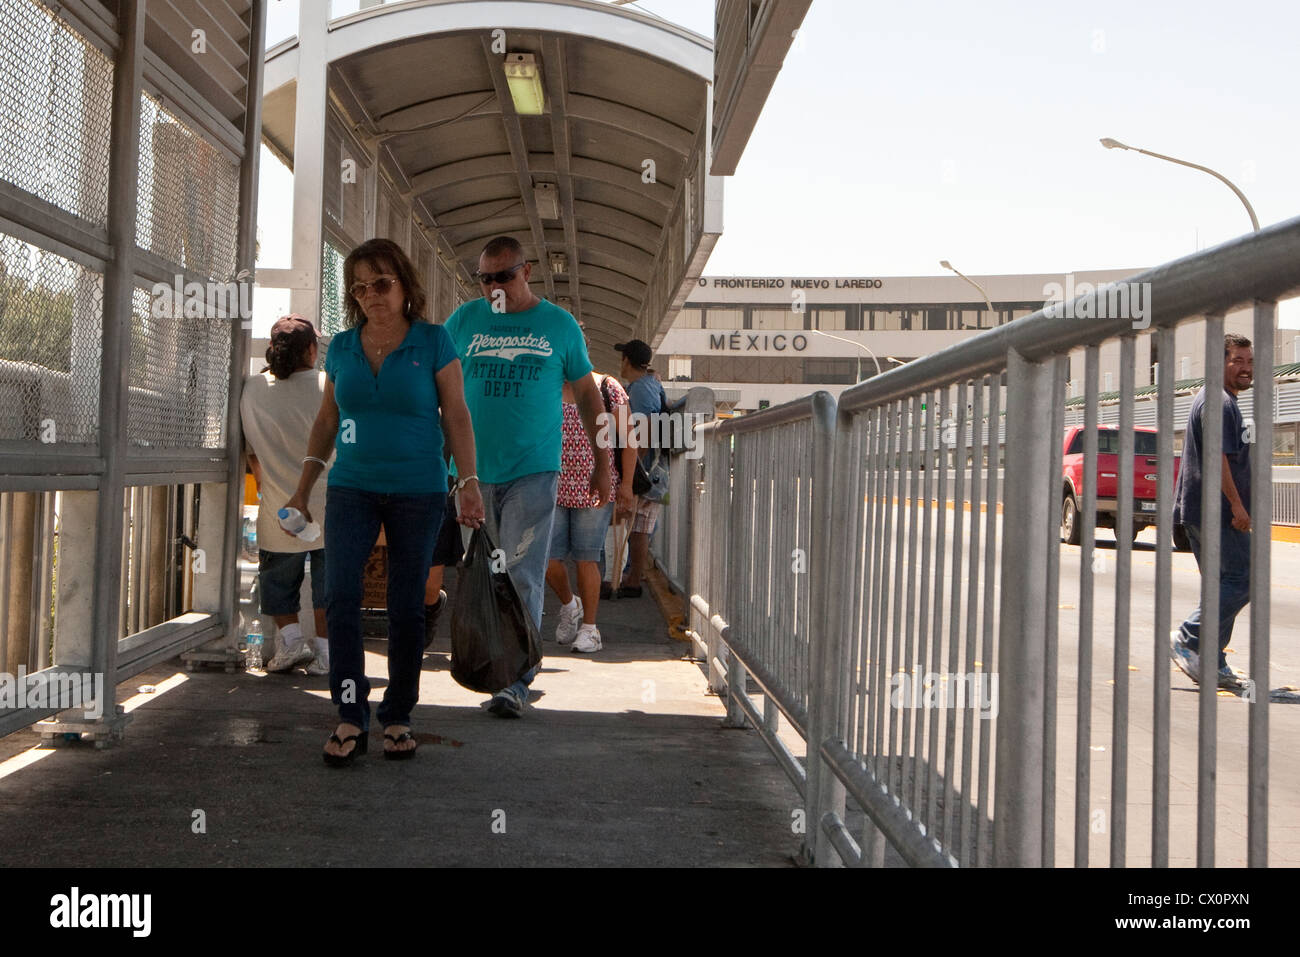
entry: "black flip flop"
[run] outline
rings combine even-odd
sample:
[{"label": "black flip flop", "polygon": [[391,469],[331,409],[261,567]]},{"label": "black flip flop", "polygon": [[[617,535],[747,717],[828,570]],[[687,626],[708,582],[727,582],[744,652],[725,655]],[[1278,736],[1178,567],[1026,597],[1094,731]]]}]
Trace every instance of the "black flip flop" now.
[{"label": "black flip flop", "polygon": [[[384,756],[386,760],[407,760],[413,757],[418,749],[418,742],[416,748],[397,750],[384,749]],[[385,740],[393,742],[394,746],[400,744],[408,740],[416,740],[410,731],[405,731],[395,737],[386,733],[384,735]]]},{"label": "black flip flop", "polygon": [[331,734],[328,741],[342,746],[349,742],[356,742],[354,748],[345,755],[337,755],[322,751],[322,755],[326,764],[333,767],[342,767],[351,764],[358,753],[363,754],[367,753],[368,733],[362,732],[340,739],[336,733]]}]

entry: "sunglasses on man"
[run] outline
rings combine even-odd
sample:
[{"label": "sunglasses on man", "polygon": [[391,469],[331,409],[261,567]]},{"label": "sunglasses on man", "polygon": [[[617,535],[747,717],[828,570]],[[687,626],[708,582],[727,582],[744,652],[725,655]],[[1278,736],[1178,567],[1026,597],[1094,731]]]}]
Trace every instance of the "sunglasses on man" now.
[{"label": "sunglasses on man", "polygon": [[503,285],[511,281],[515,273],[526,264],[522,262],[505,270],[494,272],[484,272],[480,271],[476,273],[476,277],[481,284],[486,285],[494,284]]}]

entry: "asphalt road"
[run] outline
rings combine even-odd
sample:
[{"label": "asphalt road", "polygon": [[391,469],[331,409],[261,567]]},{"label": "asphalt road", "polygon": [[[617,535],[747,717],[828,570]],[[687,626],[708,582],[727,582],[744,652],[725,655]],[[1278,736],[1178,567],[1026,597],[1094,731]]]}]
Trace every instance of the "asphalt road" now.
[{"label": "asphalt road", "polygon": [[[1169,674],[1169,864],[1190,867],[1197,858],[1198,744],[1198,696],[1195,684],[1171,664],[1167,635],[1155,636],[1155,529],[1146,529],[1134,545],[1130,588],[1119,600],[1128,599],[1130,616],[1128,733],[1126,742],[1114,736],[1116,565],[1116,544],[1112,532],[1098,529],[1095,580],[1089,740],[1089,787],[1080,811],[1088,824],[1090,865],[1111,864],[1111,835],[1119,825],[1115,809],[1123,804],[1123,864],[1148,867],[1151,862],[1155,692],[1154,677],[1160,668]],[[1259,680],[1259,701],[1269,715],[1269,864],[1300,865],[1300,766],[1293,758],[1300,749],[1300,709],[1295,702],[1269,701],[1268,690],[1300,685],[1300,544],[1272,543],[1271,660],[1266,680]],[[1080,547],[1061,544],[1059,582],[1055,816],[1055,864],[1067,866],[1075,862],[1076,736],[1078,732]],[[1216,696],[1216,773],[1209,801],[1215,809],[1215,863],[1220,866],[1246,865],[1248,701],[1225,692]],[[965,728],[960,711],[943,710],[933,726],[939,742],[934,767],[942,780],[951,762],[957,806],[962,802],[963,781],[970,781],[970,801],[978,801],[979,747],[974,747],[970,772],[963,757]],[[1192,554],[1173,553],[1170,624],[1176,628],[1199,602],[1200,576]],[[893,623],[887,621],[885,651],[856,651],[856,663],[875,654],[885,661],[883,673],[923,672],[931,638],[906,661],[906,628],[897,653],[892,648]],[[1250,671],[1249,606],[1239,616],[1227,657],[1237,670]],[[969,591],[969,525],[962,544],[962,639],[967,633],[964,604]],[[941,622],[951,627],[951,565],[942,586]],[[900,769],[904,779],[928,769],[928,737],[921,743],[921,759]],[[1127,754],[1121,792],[1112,791],[1116,748]],[[869,721],[855,703],[852,710],[862,729],[850,729],[851,746],[870,732]],[[1017,692],[1005,674],[998,674],[1002,709]],[[949,671],[950,653],[945,637],[935,671]],[[895,580],[901,572],[891,541],[886,564]],[[909,717],[904,709],[892,712],[900,739]],[[949,718],[956,727],[953,762],[947,760]],[[998,649],[977,670],[997,672]],[[947,509],[946,541],[951,549],[954,511]],[[908,755],[914,746],[900,743],[883,751]],[[993,760],[989,760],[990,789],[997,778]],[[870,635],[875,629],[870,621],[857,634]],[[966,651],[963,643],[957,658],[964,666]],[[1000,596],[995,588],[993,604],[996,613]],[[995,524],[1001,545],[1001,516]],[[987,515],[979,515],[982,536]],[[1000,569],[1000,546],[993,566]],[[977,720],[972,739],[982,730]]]}]

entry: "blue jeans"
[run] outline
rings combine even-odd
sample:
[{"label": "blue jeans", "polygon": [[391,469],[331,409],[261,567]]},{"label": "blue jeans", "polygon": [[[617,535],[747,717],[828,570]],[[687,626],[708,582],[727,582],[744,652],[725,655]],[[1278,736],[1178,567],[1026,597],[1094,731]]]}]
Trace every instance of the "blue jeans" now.
[{"label": "blue jeans", "polygon": [[[485,528],[506,556],[507,569],[524,605],[540,632],[545,587],[544,582],[554,517],[559,472],[542,472],[523,476],[502,484],[481,484],[480,489],[485,509]],[[509,687],[524,700],[528,699],[530,685],[540,669],[540,664]],[[467,543],[470,530],[465,528],[463,532]]]},{"label": "blue jeans", "polygon": [[[1250,563],[1250,534],[1233,529],[1226,521],[1221,530],[1219,553],[1220,566],[1219,585],[1219,599],[1218,666],[1221,670],[1227,663],[1223,651],[1229,643],[1236,616],[1249,601]],[[1201,609],[1199,605],[1180,627],[1183,639],[1191,650],[1199,650]],[[1202,541],[1201,530],[1198,526],[1184,525],[1188,540],[1199,568],[1201,564]]]},{"label": "blue jeans", "polygon": [[376,714],[382,726],[410,725],[411,711],[417,702],[424,643],[424,588],[446,500],[446,493],[412,494],[386,494],[330,485],[327,490],[326,537],[328,593],[327,616],[330,657],[330,684],[332,701],[338,706],[341,721],[368,730],[370,685],[365,673],[360,613],[365,565],[376,541],[381,523],[385,530],[388,553],[387,613],[389,625],[389,682]]}]

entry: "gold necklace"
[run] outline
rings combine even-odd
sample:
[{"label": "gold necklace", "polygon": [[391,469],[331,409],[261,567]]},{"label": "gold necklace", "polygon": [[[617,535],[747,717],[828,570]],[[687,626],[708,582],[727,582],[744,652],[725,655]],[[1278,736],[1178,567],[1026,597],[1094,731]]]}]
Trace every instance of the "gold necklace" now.
[{"label": "gold necklace", "polygon": [[[386,351],[391,351],[392,345],[381,346],[376,339],[372,332],[370,339],[371,339],[371,347],[376,353],[376,357],[382,357]],[[407,330],[402,330],[400,338],[397,339],[397,344],[404,340]]]}]

